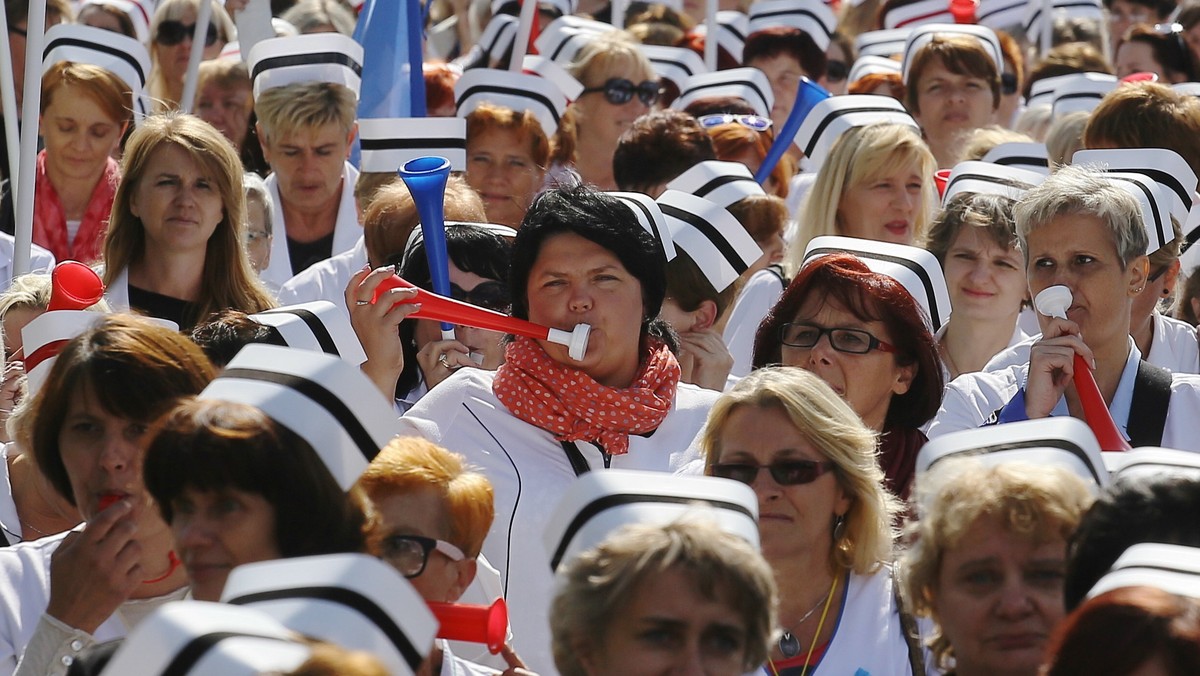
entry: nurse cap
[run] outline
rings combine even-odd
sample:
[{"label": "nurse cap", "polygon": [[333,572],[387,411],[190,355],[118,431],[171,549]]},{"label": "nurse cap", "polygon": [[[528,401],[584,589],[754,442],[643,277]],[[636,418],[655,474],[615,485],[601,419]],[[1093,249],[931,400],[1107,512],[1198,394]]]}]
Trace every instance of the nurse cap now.
[{"label": "nurse cap", "polygon": [[739,162],[728,162],[716,160],[708,160],[697,163],[667,184],[668,189],[685,192],[708,200],[726,208],[747,197],[766,195],[746,166]]},{"label": "nurse cap", "polygon": [[1041,173],[1017,167],[1005,166],[983,161],[964,161],[955,165],[951,171],[942,200],[943,205],[948,204],[953,197],[961,193],[999,195],[1018,201],[1030,189],[1041,183],[1045,176]]},{"label": "nurse cap", "polygon": [[1001,143],[994,147],[983,157],[981,161],[998,165],[1023,169],[1036,172],[1045,176],[1050,173],[1048,154],[1044,143],[1015,142]]},{"label": "nurse cap", "polygon": [[573,61],[580,50],[599,35],[616,30],[612,25],[602,22],[571,15],[564,15],[554,20],[543,29],[534,43],[539,54],[561,64],[567,64]]},{"label": "nurse cap", "polygon": [[326,299],[311,302],[275,308],[248,316],[255,322],[275,328],[287,347],[324,353],[341,358],[352,366],[360,366],[366,359],[366,355],[345,311]]},{"label": "nurse cap", "polygon": [[936,36],[947,37],[966,37],[976,39],[992,59],[998,73],[1003,71],[1003,57],[998,38],[992,29],[982,26],[967,24],[954,24],[925,24],[914,29],[905,43],[902,70],[902,79],[907,86],[912,62],[918,52],[932,41]]},{"label": "nurse cap", "polygon": [[919,127],[902,103],[889,96],[848,94],[826,98],[817,103],[803,120],[793,140],[796,145],[812,163],[814,172],[823,164],[839,138],[850,129],[877,124],[900,124],[912,127],[917,132]]},{"label": "nurse cap", "polygon": [[836,236],[820,236],[809,241],[804,254],[802,267],[827,254],[848,253],[860,258],[873,272],[891,277],[903,286],[922,309],[931,333],[935,333],[947,322],[950,312],[950,302],[946,284],[941,267],[934,255],[927,250],[916,247],[864,239]]},{"label": "nurse cap", "polygon": [[656,201],[643,193],[614,191],[606,193],[620,200],[632,210],[642,229],[652,235],[666,262],[673,260],[676,255],[676,249],[664,214]]},{"label": "nurse cap", "polygon": [[689,513],[700,513],[713,518],[722,530],[739,536],[755,547],[759,547],[758,516],[758,499],[750,487],[739,482],[715,477],[676,475],[654,472],[613,469],[600,472],[589,472],[572,483],[553,512],[544,532],[544,541],[551,569],[556,570],[579,554],[598,545],[619,528],[632,524],[666,525]]},{"label": "nurse cap", "polygon": [[1200,548],[1171,544],[1149,543],[1139,543],[1130,546],[1116,561],[1110,571],[1099,580],[1086,595],[1088,599],[1116,589],[1137,586],[1152,587],[1179,596],[1200,600]]},{"label": "nurse cap", "polygon": [[311,656],[311,649],[301,637],[267,614],[255,609],[200,601],[176,601],[164,605],[143,620],[123,642],[101,674],[107,676],[254,676],[264,673],[286,673],[298,668]]},{"label": "nurse cap", "polygon": [[585,87],[565,69],[554,61],[538,55],[525,55],[522,61],[522,72],[539,76],[553,82],[566,97],[569,102],[578,98]]},{"label": "nurse cap", "polygon": [[[739,11],[733,10],[721,10],[716,13],[717,29],[717,42],[719,47],[727,52],[736,61],[740,63],[743,57],[745,40],[749,32],[749,19],[747,15]],[[692,29],[691,34],[703,36],[707,39],[707,23],[700,23]]]},{"label": "nurse cap", "polygon": [[1120,454],[1119,463],[1112,476],[1114,482],[1131,477],[1155,478],[1164,476],[1175,475],[1200,481],[1200,454],[1194,452],[1157,447],[1138,447],[1131,451]]},{"label": "nurse cap", "polygon": [[358,135],[361,147],[360,171],[371,173],[395,173],[407,162],[424,156],[441,156],[449,159],[453,171],[464,171],[466,167],[465,141],[466,133],[466,120],[454,117],[425,117],[421,118],[363,118],[358,120]]},{"label": "nurse cap", "polygon": [[46,31],[43,55],[43,73],[58,62],[67,61],[96,66],[112,73],[130,88],[136,121],[140,121],[150,111],[143,93],[151,67],[150,53],[141,42],[122,34],[86,25],[64,23],[53,26]]},{"label": "nurse cap", "polygon": [[[1050,0],[1050,12],[1052,21],[1062,18],[1090,20],[1101,22],[1105,19],[1105,9],[1100,0]],[[1043,19],[1043,12],[1046,4],[1045,0],[1028,3],[1023,25],[1026,37],[1030,44],[1037,46],[1041,44],[1042,36],[1046,23]]]},{"label": "nurse cap", "polygon": [[881,5],[881,15],[879,20],[885,29],[911,28],[931,24],[954,24],[955,19],[950,10],[950,3],[946,0],[915,0],[917,1],[889,6],[885,4]]},{"label": "nurse cap", "polygon": [[1052,117],[1056,119],[1070,112],[1079,111],[1090,113],[1106,95],[1119,85],[1116,76],[1094,73],[1079,73],[1065,76],[1063,80],[1057,83],[1052,98]]},{"label": "nurse cap", "polygon": [[509,108],[516,112],[529,111],[535,116],[547,137],[554,137],[568,103],[567,97],[555,83],[548,79],[535,75],[504,70],[479,68],[466,71],[457,81],[454,88],[458,117],[464,118],[484,103]]},{"label": "nurse cap", "polygon": [[1026,15],[1027,0],[979,0],[975,11],[976,23],[996,30],[1001,29],[1009,29],[1022,23]]},{"label": "nurse cap", "polygon": [[1170,201],[1166,189],[1143,174],[1127,172],[1100,172],[1098,177],[1131,195],[1138,202],[1143,227],[1147,235],[1146,256],[1152,253],[1175,239],[1171,222]]},{"label": "nurse cap", "polygon": [[899,75],[901,71],[901,63],[889,57],[870,55],[858,57],[850,69],[847,81],[852,84],[870,74],[894,74]]},{"label": "nurse cap", "polygon": [[764,29],[779,26],[795,28],[807,33],[822,50],[827,50],[838,22],[837,17],[831,8],[821,0],[762,0],[751,4],[749,11],[748,35]]},{"label": "nurse cap", "polygon": [[691,49],[676,47],[649,45],[639,45],[639,49],[644,53],[649,60],[654,71],[660,78],[670,81],[681,88],[688,78],[694,75],[709,72],[701,57]]},{"label": "nurse cap", "polygon": [[[1189,163],[1174,150],[1163,148],[1123,148],[1119,149],[1081,150],[1073,156],[1072,164],[1096,164],[1111,172],[1143,174],[1160,185],[1170,200],[1169,212],[1181,225],[1186,222],[1188,213],[1192,207],[1197,188],[1198,180]],[[1163,241],[1161,237],[1159,247],[1171,239]]]},{"label": "nurse cap", "polygon": [[[577,7],[577,0],[538,0],[538,5],[548,5],[565,15],[574,14]],[[513,2],[516,0],[492,0],[491,5],[492,14],[494,15],[505,5]]]},{"label": "nurse cap", "polygon": [[718,293],[729,287],[756,261],[762,256],[762,250],[738,220],[723,207],[706,199],[676,190],[667,190],[657,198],[676,248],[686,253],[695,263]]},{"label": "nurse cap", "polygon": [[1093,487],[1095,492],[1109,484],[1109,474],[1094,434],[1085,422],[1071,417],[1052,417],[1040,419],[994,425],[951,433],[931,439],[919,452],[916,462],[916,474],[919,480],[948,458],[972,457],[989,466],[1018,462],[1042,466],[1055,466],[1069,470]]},{"label": "nurse cap", "polygon": [[504,14],[494,14],[486,26],[477,43],[480,49],[487,57],[485,64],[491,61],[501,59],[513,46],[519,26],[519,18]]},{"label": "nurse cap", "polygon": [[252,405],[308,442],[343,490],[349,490],[377,453],[398,431],[397,417],[392,407],[375,386],[358,368],[339,358],[313,351],[258,344],[252,344],[243,348],[200,394],[199,399],[228,401]]},{"label": "nurse cap", "polygon": [[1191,81],[1189,82],[1183,82],[1170,85],[1172,89],[1186,96],[1200,97],[1200,82]]},{"label": "nurse cap", "polygon": [[256,101],[263,92],[273,88],[299,83],[326,82],[343,86],[351,90],[357,99],[361,88],[364,52],[362,45],[348,36],[335,33],[317,33],[262,40],[251,48],[247,61],[253,83],[253,94]]},{"label": "nurse cap", "polygon": [[680,96],[671,104],[671,108],[682,111],[691,103],[699,99],[722,96],[731,96],[740,98],[753,108],[758,115],[769,118],[774,101],[771,85],[765,74],[760,69],[749,67],[741,67],[709,73],[704,73],[690,77],[680,87]]},{"label": "nurse cap", "polygon": [[425,602],[400,574],[381,560],[365,554],[347,553],[274,560],[241,565],[230,573],[221,597],[223,603],[252,608],[269,615],[293,631],[350,649],[370,652],[382,661],[391,674],[409,676],[416,672],[431,648],[438,624]]},{"label": "nurse cap", "polygon": [[903,54],[908,37],[913,32],[909,27],[899,29],[891,29],[862,32],[856,39],[856,48],[860,58],[864,56],[876,56],[890,58],[895,55]]},{"label": "nurse cap", "polygon": [[[69,341],[84,333],[103,320],[111,315],[103,312],[83,310],[57,310],[45,312],[28,323],[21,331],[28,396],[37,392],[44,383],[56,359]],[[147,317],[138,317],[143,321],[176,331],[180,327],[172,321]]]}]

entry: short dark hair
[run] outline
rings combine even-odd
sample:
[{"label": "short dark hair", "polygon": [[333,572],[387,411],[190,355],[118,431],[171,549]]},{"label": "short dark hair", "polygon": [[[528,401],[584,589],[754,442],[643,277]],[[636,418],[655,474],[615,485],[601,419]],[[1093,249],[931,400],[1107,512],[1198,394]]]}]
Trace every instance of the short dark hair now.
[{"label": "short dark hair", "polygon": [[139,317],[118,314],[103,318],[93,327],[68,342],[57,358],[31,404],[35,411],[32,427],[32,453],[40,470],[57,492],[75,506],[75,501],[69,478],[59,450],[59,435],[73,395],[80,391],[90,392],[98,403],[112,415],[149,424],[172,407],[179,398],[198,394],[215,375],[214,368],[202,351],[181,334]]},{"label": "short dark hair", "polygon": [[643,307],[643,335],[651,320],[658,316],[666,290],[665,264],[655,239],[640,226],[632,210],[616,198],[590,187],[580,185],[550,189],[537,196],[531,205],[515,239],[509,273],[509,285],[513,295],[512,315],[524,319],[528,318],[528,277],[545,241],[556,234],[574,233],[611,251],[626,269],[641,282]]},{"label": "short dark hair", "polygon": [[[1140,5],[1147,8],[1153,12],[1157,19],[1166,19],[1171,13],[1175,11],[1178,5],[1178,0],[1128,0],[1131,4]],[[1103,0],[1103,6],[1107,9],[1111,10],[1112,0]]]},{"label": "short dark hair", "polygon": [[940,405],[944,383],[937,344],[923,317],[923,311],[917,302],[900,283],[889,276],[873,272],[861,259],[849,254],[829,254],[804,266],[760,325],[756,334],[752,365],[757,368],[781,362],[781,327],[795,319],[802,305],[812,295],[838,303],[861,320],[884,322],[897,349],[896,358],[901,365],[916,364],[916,373],[907,392],[893,397],[884,422],[884,429],[919,428],[935,415]]},{"label": "short dark hair", "polygon": [[1089,591],[1126,549],[1134,544],[1146,542],[1200,547],[1200,521],[1194,517],[1200,512],[1200,480],[1176,475],[1144,477],[1124,477],[1108,487],[1084,515],[1069,544],[1064,593],[1066,611],[1074,610],[1084,599]]},{"label": "short dark hair", "polygon": [[700,162],[716,158],[713,144],[710,136],[694,117],[682,111],[668,109],[655,111],[640,117],[621,135],[613,156],[613,176],[620,190],[645,192],[669,182]]},{"label": "short dark hair", "polygon": [[1152,26],[1145,24],[1136,24],[1129,29],[1124,37],[1124,43],[1140,43],[1145,45],[1151,50],[1154,60],[1160,64],[1167,76],[1173,75],[1187,81],[1195,80],[1195,74],[1192,62],[1192,56],[1180,33],[1160,33]]},{"label": "short dark hair", "polygon": [[753,61],[762,58],[772,58],[782,54],[796,60],[807,77],[815,81],[825,74],[827,58],[825,50],[821,49],[808,33],[798,28],[787,26],[774,26],[753,32],[746,38],[742,57],[743,65],[751,66]]},{"label": "short dark hair", "polygon": [[275,327],[258,323],[246,313],[240,310],[226,309],[212,314],[204,321],[193,328],[189,336],[204,352],[218,369],[225,367],[244,346],[251,344],[266,344],[287,346],[286,342]]},{"label": "short dark hair", "polygon": [[360,502],[343,491],[310,443],[251,405],[215,400],[188,400],[176,406],[164,418],[147,451],[143,471],[146,485],[168,525],[174,520],[173,503],[187,488],[206,492],[232,488],[262,496],[274,509],[276,546],[284,558],[332,553],[364,551],[364,514]]}]

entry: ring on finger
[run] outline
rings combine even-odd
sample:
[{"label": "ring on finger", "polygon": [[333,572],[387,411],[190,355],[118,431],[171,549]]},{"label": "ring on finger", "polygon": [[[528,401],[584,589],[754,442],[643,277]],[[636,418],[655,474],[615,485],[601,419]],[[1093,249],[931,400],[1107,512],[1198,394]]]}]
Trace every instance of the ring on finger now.
[{"label": "ring on finger", "polygon": [[451,366],[448,362],[446,353],[442,353],[438,358],[438,362],[445,368],[448,370],[452,370]]},{"label": "ring on finger", "polygon": [[372,301],[366,300],[356,300],[355,303],[357,306],[361,306],[370,305]]}]

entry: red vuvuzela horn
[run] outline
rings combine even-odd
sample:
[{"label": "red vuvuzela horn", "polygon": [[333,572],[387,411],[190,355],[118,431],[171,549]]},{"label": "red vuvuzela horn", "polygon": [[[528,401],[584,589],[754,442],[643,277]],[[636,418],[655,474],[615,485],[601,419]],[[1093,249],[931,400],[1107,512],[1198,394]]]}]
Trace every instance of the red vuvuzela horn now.
[{"label": "red vuvuzela horn", "polygon": [[498,654],[504,645],[508,626],[507,604],[500,598],[489,606],[433,602],[428,602],[428,606],[439,622],[438,638],[484,644],[492,654]]},{"label": "red vuvuzela horn", "polygon": [[418,296],[411,302],[421,304],[420,309],[408,316],[414,318],[445,322],[539,339],[566,346],[571,359],[581,361],[585,356],[591,327],[587,324],[577,324],[571,332],[544,326],[433,293],[419,288],[395,274],[378,285],[371,303],[376,302],[382,293],[393,288],[415,288]]},{"label": "red vuvuzela horn", "polygon": [[51,298],[47,310],[51,311],[62,310],[82,310],[98,302],[103,296],[105,288],[99,276],[89,267],[79,262],[67,260],[56,265],[51,274],[52,286]]},{"label": "red vuvuzela horn", "polygon": [[[1090,368],[1081,355],[1074,354],[1073,380],[1084,412],[1084,418],[1096,436],[1102,450],[1107,451],[1127,451],[1132,449],[1129,443],[1117,428],[1103,399]],[[1066,312],[1072,301],[1072,293],[1067,286],[1058,285],[1046,288],[1035,297],[1035,306],[1038,312],[1050,317],[1067,318]]]}]

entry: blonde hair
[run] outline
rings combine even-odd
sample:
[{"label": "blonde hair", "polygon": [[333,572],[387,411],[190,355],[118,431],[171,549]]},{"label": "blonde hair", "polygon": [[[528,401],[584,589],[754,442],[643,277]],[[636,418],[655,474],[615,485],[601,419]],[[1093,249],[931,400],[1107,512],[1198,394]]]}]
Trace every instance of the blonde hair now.
[{"label": "blonde hair", "polygon": [[978,128],[970,132],[963,145],[959,161],[980,160],[996,146],[1006,143],[1030,143],[1034,140],[1025,134],[993,124]]},{"label": "blonde hair", "polygon": [[[397,493],[409,493],[431,488],[441,497],[445,511],[447,540],[458,547],[471,559],[478,556],[494,517],[493,490],[489,480],[481,473],[470,468],[463,457],[431,442],[417,437],[398,437],[389,442],[370,463],[358,480],[358,484],[373,503]],[[367,545],[375,551],[381,535],[378,516],[372,511]]]},{"label": "blonde hair", "polygon": [[868,574],[892,559],[895,534],[891,523],[900,510],[900,503],[884,489],[884,473],[877,462],[877,434],[865,425],[849,405],[816,375],[803,369],[791,367],[770,367],[753,371],[719,399],[710,412],[700,443],[708,475],[720,458],[723,430],[733,413],[743,407],[775,408],[785,413],[797,430],[835,466],[835,477],[851,503],[845,515],[845,530],[830,549],[829,567],[831,571],[850,570],[858,574]]},{"label": "blonde hair", "polygon": [[[151,59],[151,70],[147,78],[146,91],[153,101],[153,108],[157,113],[176,108],[179,103],[167,94],[173,86],[166,82],[158,60],[155,40],[162,22],[172,20],[180,20],[189,8],[197,14],[200,0],[162,0],[155,11],[150,24],[151,43],[149,51]],[[222,3],[215,0],[210,0],[212,7],[211,24],[217,28],[219,40],[226,43],[236,39],[236,26],[224,8]]]},{"label": "blonde hair", "polygon": [[[379,187],[372,193],[369,206],[363,210],[363,236],[369,262],[374,266],[387,264],[389,258],[405,251],[411,233],[420,223],[418,211],[412,195],[403,181],[397,180]],[[487,222],[486,211],[481,198],[460,174],[448,178],[442,201],[445,221]]]},{"label": "blonde hair", "polygon": [[354,127],[357,111],[357,103],[354,93],[345,86],[326,82],[306,82],[285,85],[269,89],[261,93],[255,101],[255,108],[262,131],[263,144],[275,144],[280,136],[287,136],[303,129],[320,127],[332,123],[338,125],[343,134],[348,135]]},{"label": "blonde hair", "polygon": [[922,179],[921,202],[914,217],[913,240],[920,241],[925,235],[937,207],[936,189],[932,179],[936,166],[936,160],[918,132],[908,125],[880,123],[848,130],[835,142],[801,208],[800,227],[785,263],[790,276],[799,270],[807,243],[814,237],[840,234],[839,213],[842,199],[850,188],[871,182],[887,171],[896,167],[915,164]]},{"label": "blonde hair", "polygon": [[235,309],[250,313],[258,312],[276,306],[275,301],[254,273],[245,251],[246,209],[242,164],[232,144],[212,126],[192,115],[174,112],[148,117],[130,136],[121,162],[122,178],[116,190],[110,221],[104,244],[104,283],[110,286],[120,273],[145,255],[146,238],[143,223],[131,212],[131,200],[152,157],[163,145],[172,144],[183,149],[208,175],[223,203],[223,216],[207,243],[200,299],[195,302],[197,312],[193,322],[221,309]]},{"label": "blonde hair", "polygon": [[905,599],[905,606],[916,615],[932,617],[935,623],[930,644],[938,666],[944,670],[950,668],[953,657],[953,647],[942,633],[934,609],[934,592],[940,576],[945,553],[957,546],[978,520],[986,516],[998,517],[1011,532],[1040,543],[1057,536],[1067,541],[1094,498],[1084,481],[1066,469],[1017,463],[986,466],[976,458],[946,459],[918,480],[918,504],[923,505],[919,519],[911,523],[908,529],[912,544],[902,557],[900,590]]}]

